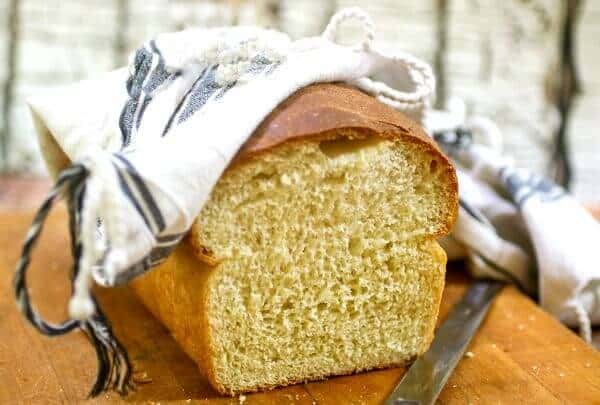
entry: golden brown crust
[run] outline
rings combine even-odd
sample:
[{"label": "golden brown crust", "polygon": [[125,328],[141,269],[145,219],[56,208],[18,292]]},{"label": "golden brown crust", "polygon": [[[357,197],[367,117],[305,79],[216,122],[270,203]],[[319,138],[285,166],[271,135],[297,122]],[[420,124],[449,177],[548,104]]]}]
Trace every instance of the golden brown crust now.
[{"label": "golden brown crust", "polygon": [[372,97],[349,85],[327,83],[311,85],[299,90],[283,102],[265,118],[236,156],[234,164],[289,141],[302,139],[321,138],[324,133],[344,128],[362,129],[371,132],[398,136],[402,134],[426,144],[438,153],[442,159],[446,159],[439,149],[418,125],[399,112],[383,104]]},{"label": "golden brown crust", "polygon": [[210,278],[217,269],[197,260],[195,255],[187,244],[181,243],[164,263],[144,275],[133,280],[130,285],[137,295],[154,316],[166,326],[188,355],[197,362],[202,373],[206,375],[212,385],[217,386],[211,361],[214,352],[209,332],[208,315],[206,309],[208,305],[207,287],[210,283]]},{"label": "golden brown crust", "polygon": [[[434,298],[434,302],[435,312],[433,319],[437,320],[439,315],[439,311],[441,306],[441,302],[445,285],[445,280],[447,260],[447,255],[444,249],[437,242],[432,253],[440,256],[439,259],[440,263],[442,263],[443,268],[441,269],[443,273],[441,279],[440,277],[441,282],[437,289],[434,286],[433,293],[435,294]],[[429,330],[425,334],[423,345],[419,354],[419,355],[425,352],[429,347],[435,336],[435,332],[436,322],[431,322]]]}]

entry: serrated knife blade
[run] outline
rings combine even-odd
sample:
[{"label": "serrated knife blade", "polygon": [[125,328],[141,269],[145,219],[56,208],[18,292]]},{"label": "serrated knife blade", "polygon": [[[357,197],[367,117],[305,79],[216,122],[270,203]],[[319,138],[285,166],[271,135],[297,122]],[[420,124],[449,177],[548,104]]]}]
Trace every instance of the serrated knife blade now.
[{"label": "serrated knife blade", "polygon": [[461,299],[453,308],[448,317],[439,328],[429,349],[413,363],[389,397],[385,400],[385,405],[426,405],[433,404],[436,400],[458,362],[463,355],[469,343],[485,317],[494,298],[505,284],[500,282],[492,281],[477,281],[472,285]]}]

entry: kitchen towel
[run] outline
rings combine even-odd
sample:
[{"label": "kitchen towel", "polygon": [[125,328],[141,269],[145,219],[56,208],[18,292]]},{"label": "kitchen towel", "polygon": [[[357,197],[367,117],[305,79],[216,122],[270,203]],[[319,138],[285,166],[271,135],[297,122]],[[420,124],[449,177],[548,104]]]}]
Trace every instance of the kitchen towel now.
[{"label": "kitchen towel", "polygon": [[459,179],[459,217],[450,236],[441,241],[451,260],[465,258],[472,274],[477,277],[487,277],[511,282],[538,299],[541,306],[565,324],[578,327],[581,335],[586,341],[591,342],[591,324],[600,324],[600,251],[600,225],[590,213],[564,189],[550,180],[527,169],[517,167],[512,159],[501,154],[502,135],[498,127],[486,117],[472,117],[465,119],[462,107],[450,112],[428,111],[427,125],[437,142],[454,161]]}]

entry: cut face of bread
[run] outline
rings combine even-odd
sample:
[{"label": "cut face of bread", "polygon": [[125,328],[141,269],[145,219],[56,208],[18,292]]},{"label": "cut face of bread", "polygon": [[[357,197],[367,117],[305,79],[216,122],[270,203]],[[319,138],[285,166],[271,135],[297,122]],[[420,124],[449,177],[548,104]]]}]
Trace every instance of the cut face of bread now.
[{"label": "cut face of bread", "polygon": [[[408,362],[428,346],[437,314],[444,278],[445,254],[432,238],[441,232],[447,215],[450,190],[442,177],[449,175],[435,157],[427,154],[419,145],[408,145],[373,137],[357,140],[345,138],[287,145],[230,172],[222,179],[199,218],[193,234],[195,246],[205,246],[220,265],[207,286],[207,316],[214,374],[217,384],[232,392],[243,391]],[[349,131],[343,135],[356,135]]]},{"label": "cut face of bread", "polygon": [[[376,136],[357,134],[350,130],[337,130],[334,140],[299,141],[289,143],[253,160],[228,171],[218,184],[198,219],[194,231],[196,246],[205,246],[218,262],[252,259],[259,255],[266,255],[285,262],[304,255],[310,260],[318,259],[323,250],[339,255],[361,257],[365,252],[378,251],[397,243],[432,237],[446,232],[448,207],[452,200],[452,191],[448,186],[448,178],[453,175],[445,164],[419,144],[405,144]],[[241,266],[252,266],[249,261]],[[273,251],[281,247],[283,251]]]},{"label": "cut face of bread", "polygon": [[[236,394],[375,368],[406,364],[426,350],[432,339],[444,282],[446,256],[435,239],[449,232],[457,211],[456,176],[447,159],[428,141],[406,129],[378,122],[376,126],[340,127],[277,143],[271,142],[235,161],[221,178],[194,225],[187,246],[181,246],[165,264],[134,282],[134,288],[153,313],[161,319],[219,392]],[[356,97],[372,100],[361,93]]]}]

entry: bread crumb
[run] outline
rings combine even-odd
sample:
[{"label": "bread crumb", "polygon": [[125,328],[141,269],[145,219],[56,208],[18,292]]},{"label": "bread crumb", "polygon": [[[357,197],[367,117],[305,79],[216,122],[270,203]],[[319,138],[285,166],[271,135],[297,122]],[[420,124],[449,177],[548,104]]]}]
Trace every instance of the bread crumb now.
[{"label": "bread crumb", "polygon": [[523,326],[525,325],[519,324],[517,328],[519,331],[523,331],[525,327]]},{"label": "bread crumb", "polygon": [[475,356],[473,352],[472,351],[468,351],[465,353],[465,357],[469,358],[473,358]]},{"label": "bread crumb", "polygon": [[591,367],[591,363],[590,362],[586,362],[585,365],[586,368],[590,368]]},{"label": "bread crumb", "polygon": [[453,384],[452,387],[453,388],[457,388],[457,384]]},{"label": "bread crumb", "polygon": [[559,373],[559,377],[561,378],[565,377],[565,373],[561,373],[563,372]]},{"label": "bread crumb", "polygon": [[497,349],[497,346],[494,342],[493,344],[492,342],[491,347],[495,349],[496,347]]},{"label": "bread crumb", "polygon": [[154,380],[148,376],[147,372],[138,372],[133,374],[133,381],[138,384],[147,384],[152,382]]},{"label": "bread crumb", "polygon": [[246,396],[242,394],[243,395],[240,395],[238,399],[239,399],[239,403],[242,404],[246,401]]},{"label": "bread crumb", "polygon": [[291,185],[292,183],[290,176],[286,175],[288,174],[282,174],[280,178],[282,184],[285,185]]}]

